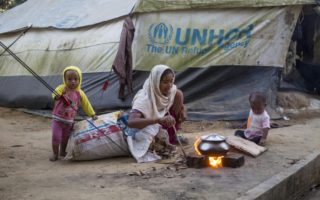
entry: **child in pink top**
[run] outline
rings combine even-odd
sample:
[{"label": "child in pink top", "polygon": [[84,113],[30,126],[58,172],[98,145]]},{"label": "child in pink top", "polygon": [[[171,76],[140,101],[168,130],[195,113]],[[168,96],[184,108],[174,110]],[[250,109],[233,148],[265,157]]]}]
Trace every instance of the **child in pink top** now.
[{"label": "child in pink top", "polygon": [[265,145],[266,140],[270,126],[270,118],[266,110],[265,111],[266,103],[266,98],[264,94],[260,92],[255,92],[250,95],[249,100],[251,108],[247,122],[247,127],[244,131],[240,130],[235,131],[235,135],[254,142],[257,144],[261,145]]},{"label": "child in pink top", "polygon": [[60,156],[65,156],[67,152],[65,152],[69,137],[73,127],[75,115],[77,114],[78,106],[81,105],[85,113],[90,116],[95,120],[97,117],[86,95],[81,89],[82,75],[81,70],[77,67],[73,66],[69,66],[64,69],[63,74],[63,84],[59,85],[55,90],[60,96],[53,94],[54,101],[55,99],[52,115],[52,145],[53,155],[50,159],[50,161],[54,161],[58,160],[59,148],[60,145]]}]

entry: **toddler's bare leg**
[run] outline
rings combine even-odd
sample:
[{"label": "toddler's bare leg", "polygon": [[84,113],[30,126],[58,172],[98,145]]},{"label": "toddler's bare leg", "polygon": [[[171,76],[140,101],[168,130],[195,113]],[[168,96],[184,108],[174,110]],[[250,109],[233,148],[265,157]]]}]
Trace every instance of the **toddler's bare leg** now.
[{"label": "toddler's bare leg", "polygon": [[62,134],[62,140],[60,146],[60,156],[65,157],[67,155],[66,150],[66,149],[68,142],[73,126],[74,125],[68,125],[63,129]]},{"label": "toddler's bare leg", "polygon": [[50,161],[54,161],[58,160],[59,146],[60,145],[52,145],[53,154],[52,157],[49,158]]},{"label": "toddler's bare leg", "polygon": [[60,156],[65,157],[67,153],[66,152],[67,142],[62,141],[64,142],[61,143],[60,150]]}]

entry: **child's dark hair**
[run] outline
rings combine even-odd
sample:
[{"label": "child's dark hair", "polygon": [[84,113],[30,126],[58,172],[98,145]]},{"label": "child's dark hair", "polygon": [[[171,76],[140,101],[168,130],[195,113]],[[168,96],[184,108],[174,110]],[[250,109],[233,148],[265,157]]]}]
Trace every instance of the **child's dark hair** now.
[{"label": "child's dark hair", "polygon": [[262,103],[265,104],[266,104],[266,97],[264,93],[260,92],[254,92],[250,94],[249,98],[249,102],[257,101]]},{"label": "child's dark hair", "polygon": [[174,75],[174,73],[172,69],[169,68],[165,70],[162,74],[160,80],[162,80],[166,75],[170,74],[170,73]]}]

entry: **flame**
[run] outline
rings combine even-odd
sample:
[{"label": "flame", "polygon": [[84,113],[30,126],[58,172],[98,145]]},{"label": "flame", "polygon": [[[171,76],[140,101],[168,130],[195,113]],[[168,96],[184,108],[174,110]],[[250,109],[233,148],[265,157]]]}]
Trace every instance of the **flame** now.
[{"label": "flame", "polygon": [[198,150],[198,146],[201,141],[200,138],[197,138],[195,142],[194,143],[194,147],[197,154],[197,155],[201,155],[200,151]]},{"label": "flame", "polygon": [[[209,157],[208,160],[209,158],[209,163],[210,167],[215,168],[223,167],[222,166],[222,158],[225,156],[221,156],[219,157]],[[194,148],[196,152],[198,155],[202,155],[199,150],[198,147],[199,143],[201,142],[200,138],[197,138],[195,142],[194,143]]]},{"label": "flame", "polygon": [[209,157],[209,165],[213,168],[217,168],[222,167],[222,160],[223,156],[219,156],[221,157]]}]

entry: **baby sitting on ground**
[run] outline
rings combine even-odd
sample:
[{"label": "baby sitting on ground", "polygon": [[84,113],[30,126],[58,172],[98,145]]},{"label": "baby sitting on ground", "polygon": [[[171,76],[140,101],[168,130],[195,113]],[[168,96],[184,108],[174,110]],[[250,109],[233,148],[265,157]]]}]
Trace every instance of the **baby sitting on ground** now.
[{"label": "baby sitting on ground", "polygon": [[266,110],[265,111],[266,105],[266,97],[263,93],[259,92],[254,92],[250,94],[249,100],[251,109],[249,115],[247,122],[247,128],[244,130],[236,130],[235,135],[251,141],[262,146],[264,146],[267,138],[268,132],[270,128],[270,118]]}]

